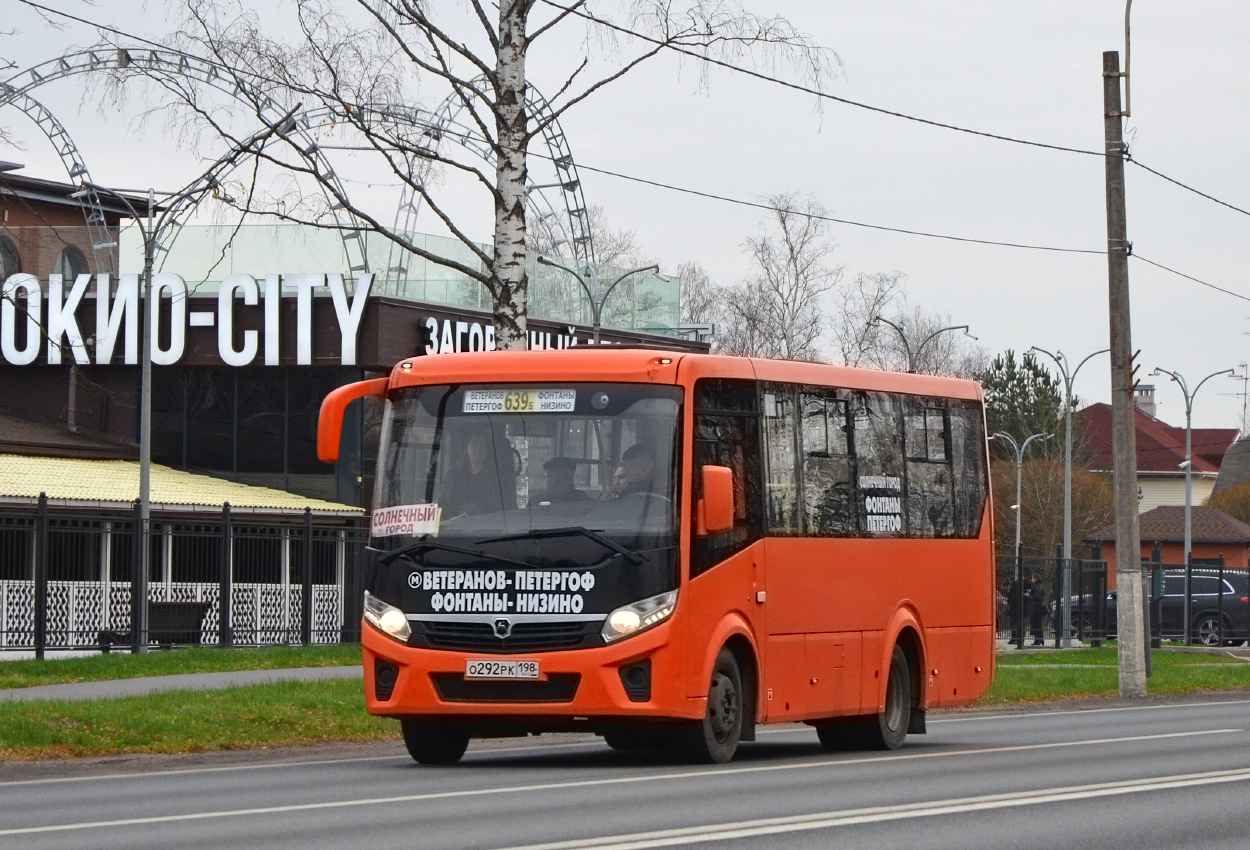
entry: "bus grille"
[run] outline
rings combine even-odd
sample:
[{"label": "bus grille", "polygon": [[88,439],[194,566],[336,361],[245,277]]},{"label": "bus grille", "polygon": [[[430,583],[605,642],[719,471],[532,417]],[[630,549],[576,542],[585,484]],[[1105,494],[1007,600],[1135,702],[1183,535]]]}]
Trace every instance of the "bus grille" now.
[{"label": "bus grille", "polygon": [[600,624],[596,622],[558,622],[520,623],[513,625],[511,635],[503,639],[496,637],[491,625],[486,623],[465,623],[441,621],[413,622],[414,631],[409,644],[433,649],[501,653],[513,653],[563,650],[602,645],[599,636]]},{"label": "bus grille", "polygon": [[546,680],[521,681],[501,680],[469,680],[456,673],[435,673],[431,677],[440,699],[446,702],[540,703],[567,703],[573,700],[580,682],[580,673],[549,674]]}]

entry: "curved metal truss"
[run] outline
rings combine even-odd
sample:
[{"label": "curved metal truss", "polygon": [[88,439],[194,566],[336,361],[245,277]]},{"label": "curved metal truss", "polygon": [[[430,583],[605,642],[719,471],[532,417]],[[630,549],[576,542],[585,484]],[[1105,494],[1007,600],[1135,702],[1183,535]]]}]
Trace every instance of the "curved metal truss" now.
[{"label": "curved metal truss", "polygon": [[[15,105],[40,127],[61,157],[88,227],[98,269],[113,272],[112,246],[99,193],[93,188],[84,157],[62,123],[29,93],[42,86],[68,77],[111,71],[152,76],[171,73],[212,87],[233,97],[259,106],[259,118],[271,127],[286,117],[275,100],[254,90],[217,64],[179,51],[159,49],[129,49],[105,46],[70,53],[19,72],[0,83],[0,106]],[[557,176],[555,184],[528,187],[527,203],[538,220],[563,234],[557,242],[566,244],[579,264],[594,264],[595,258],[592,229],[582,186],[567,140],[546,99],[530,87],[526,105],[535,119],[542,122],[544,139]],[[456,120],[465,106],[452,94],[433,112],[413,108],[400,117],[392,108],[375,110],[391,120],[400,120],[422,130],[434,150],[445,139],[450,139],[492,166],[496,163],[492,147],[479,133]],[[310,132],[324,124],[342,122],[343,116],[328,108],[299,112],[288,125],[300,142],[300,149],[314,162],[320,177],[333,185],[334,191],[346,198],[347,191]],[[350,272],[370,272],[365,243],[365,229],[352,213],[327,194],[330,209],[342,238]],[[421,201],[406,185],[396,212],[395,230],[413,233]],[[391,258],[380,277],[394,281],[406,276],[399,247],[392,241]],[[565,215],[561,217],[543,190],[558,187],[562,196]],[[157,246],[162,264],[180,230],[179,225]],[[200,177],[200,181],[220,181],[231,166],[219,164]],[[414,179],[423,184],[428,179],[434,160],[424,160]],[[184,213],[177,213],[171,219],[180,224]],[[195,204],[185,201],[181,204],[189,211]]]},{"label": "curved metal truss", "polygon": [[12,92],[0,87],[1,105],[11,103],[23,111],[43,132],[59,155],[76,190],[73,195],[83,211],[95,266],[100,272],[113,273],[114,243],[108,229],[99,194],[91,185],[89,170],[76,144],[62,123],[38,101],[25,92]]},{"label": "curved metal truss", "polygon": [[[259,118],[271,126],[286,118],[278,104],[267,96],[254,91],[243,81],[236,81],[219,65],[178,51],[152,49],[134,50],[111,47],[99,47],[68,54],[21,71],[0,83],[0,107],[16,104],[41,127],[55,146],[72,152],[72,157],[62,152],[71,181],[78,189],[75,193],[90,228],[94,219],[98,219],[103,230],[103,212],[98,194],[87,185],[85,162],[63,127],[28,94],[45,84],[73,76],[110,71],[151,75],[174,74],[212,87],[237,99],[250,98],[252,103],[260,106]],[[363,228],[353,215],[331,199],[330,211],[344,237],[344,247],[350,272],[367,272],[369,268],[361,232]],[[295,126],[291,132],[299,136],[303,152],[314,161],[320,176],[331,183],[343,197],[347,193],[328,160],[302,128]],[[167,255],[170,240],[157,247]],[[93,234],[93,245],[108,239],[97,240]],[[47,117],[42,124],[37,115]]]},{"label": "curved metal truss", "polygon": [[[556,182],[549,186],[527,186],[527,205],[544,226],[556,228],[563,236],[556,242],[566,244],[578,265],[593,265],[595,261],[592,227],[579,175],[566,137],[547,100],[531,86],[527,86],[527,108],[531,116],[541,123],[544,140],[556,173]],[[411,123],[417,126],[426,124],[425,136],[434,151],[447,138],[472,152],[493,168],[497,164],[493,148],[478,130],[458,121],[465,106],[460,97],[453,92],[433,112],[413,110]],[[400,232],[414,232],[421,199],[407,184],[403,190],[397,211],[394,229]],[[400,254],[393,246],[385,274],[387,280],[397,280],[407,273],[399,262]],[[565,216],[561,217],[543,191],[547,188],[558,188],[563,198]],[[427,182],[434,162],[425,159],[421,172],[412,175],[412,180],[422,186]],[[486,77],[478,77],[469,85],[473,90],[487,85]]]}]

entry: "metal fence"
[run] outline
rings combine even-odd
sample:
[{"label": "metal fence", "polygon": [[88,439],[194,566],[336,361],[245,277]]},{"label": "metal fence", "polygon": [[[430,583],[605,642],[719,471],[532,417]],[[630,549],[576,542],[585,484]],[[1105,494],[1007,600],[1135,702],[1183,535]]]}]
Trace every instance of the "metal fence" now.
[{"label": "metal fence", "polygon": [[141,533],[136,514],[90,515],[58,509],[50,511],[45,504],[34,510],[0,510],[0,650],[78,649],[108,645],[201,644],[244,646],[349,642],[358,639],[360,587],[368,532],[355,520],[313,518],[310,510],[289,520],[232,516],[228,504],[216,515],[154,517],[150,522],[146,634],[136,635],[132,630],[140,583],[135,581]]},{"label": "metal fence", "polygon": [[[1118,596],[1105,561],[1017,556],[1000,552],[997,558],[998,637],[1018,645],[1063,645],[1063,581],[1067,573],[1070,638],[1095,644],[1117,637]],[[1220,562],[1209,564],[1172,564],[1143,559],[1141,573],[1152,640],[1157,646],[1164,641],[1213,647],[1238,645],[1250,639],[1250,578],[1246,567],[1229,567]]]},{"label": "metal fence", "polygon": [[1069,625],[1066,636],[1083,643],[1100,643],[1108,637],[1107,599],[1108,591],[1107,562],[1101,560],[1022,557],[1009,552],[997,554],[996,600],[998,637],[1019,645],[1062,645],[1064,637],[1064,583],[1066,577]]}]

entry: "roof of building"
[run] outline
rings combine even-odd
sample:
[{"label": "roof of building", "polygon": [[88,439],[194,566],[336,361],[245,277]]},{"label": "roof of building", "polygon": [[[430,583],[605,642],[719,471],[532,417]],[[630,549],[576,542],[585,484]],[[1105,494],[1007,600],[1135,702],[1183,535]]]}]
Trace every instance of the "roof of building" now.
[{"label": "roof of building", "polygon": [[[1240,521],[1211,506],[1200,505],[1192,507],[1191,522],[1193,543],[1235,543],[1250,544],[1250,525]],[[1139,515],[1140,538],[1144,543],[1157,542],[1182,542],[1184,537],[1184,506],[1159,506]],[[1085,542],[1112,542],[1117,538],[1114,524],[1087,535]]]},{"label": "roof of building", "polygon": [[[79,200],[70,196],[82,188],[76,185],[18,174],[14,168],[7,168],[0,171],[0,197],[8,197],[57,205],[80,206]],[[133,217],[130,208],[115,197],[105,192],[99,192],[100,207],[106,212],[125,218]],[[121,193],[137,211],[146,212],[148,198],[130,194]],[[4,163],[11,166],[15,163]]]},{"label": "roof of building", "polygon": [[[1170,425],[1135,409],[1137,456],[1137,468],[1140,473],[1184,474],[1181,465],[1185,458],[1185,428]],[[1085,446],[1091,455],[1090,470],[1108,470],[1112,468],[1111,405],[1096,402],[1074,414],[1080,420]],[[1192,428],[1193,472],[1211,474],[1218,473],[1224,455],[1240,434],[1237,429]]]},{"label": "roof of building", "polygon": [[1225,453],[1220,466],[1219,474],[1213,489],[1213,493],[1219,493],[1236,486],[1250,479],[1250,435],[1240,439],[1233,443]]},{"label": "roof of building", "polygon": [[[62,506],[114,510],[131,507],[139,494],[139,464],[135,461],[43,457],[0,454],[0,503],[31,504],[37,502],[41,493],[46,493],[50,504]],[[219,512],[227,501],[234,512],[299,514],[307,507],[316,515],[361,516],[361,508],[307,497],[285,491],[242,484],[153,464],[151,468],[151,504],[154,511],[187,512]]]},{"label": "roof of building", "polygon": [[75,457],[101,459],[137,459],[137,447],[131,444],[117,443],[85,431],[71,432],[64,423],[44,422],[0,412],[0,453],[20,455]]}]

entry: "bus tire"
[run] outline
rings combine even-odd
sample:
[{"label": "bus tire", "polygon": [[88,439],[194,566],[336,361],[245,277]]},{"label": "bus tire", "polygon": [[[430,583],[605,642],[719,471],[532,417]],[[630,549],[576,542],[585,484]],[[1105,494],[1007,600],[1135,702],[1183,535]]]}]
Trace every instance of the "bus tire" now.
[{"label": "bus tire", "polygon": [[459,762],[466,750],[469,742],[469,734],[465,728],[454,724],[428,723],[404,720],[400,723],[406,747],[411,757],[420,764],[435,765],[450,765]]},{"label": "bus tire", "polygon": [[745,702],[741,674],[735,656],[728,648],[722,648],[716,658],[709,687],[705,716],[698,726],[680,730],[680,750],[687,759],[700,763],[727,763],[734,757],[740,740]]},{"label": "bus tire", "polygon": [[868,749],[896,750],[901,746],[906,736],[910,721],[913,697],[911,672],[906,655],[900,646],[896,645],[893,649],[888,679],[884,711],[865,727],[865,744]]}]

